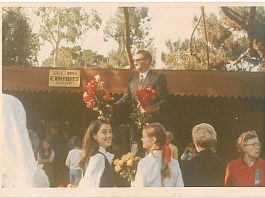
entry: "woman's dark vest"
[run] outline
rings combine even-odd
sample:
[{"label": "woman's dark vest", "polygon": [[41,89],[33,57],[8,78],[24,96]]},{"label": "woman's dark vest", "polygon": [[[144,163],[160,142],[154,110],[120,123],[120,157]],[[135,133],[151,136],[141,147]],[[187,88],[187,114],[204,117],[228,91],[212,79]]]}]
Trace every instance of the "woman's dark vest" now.
[{"label": "woman's dark vest", "polygon": [[100,187],[113,187],[113,169],[111,165],[108,160],[104,154],[98,151],[98,153],[102,154],[104,156],[105,162],[105,168],[101,177],[100,182]]}]

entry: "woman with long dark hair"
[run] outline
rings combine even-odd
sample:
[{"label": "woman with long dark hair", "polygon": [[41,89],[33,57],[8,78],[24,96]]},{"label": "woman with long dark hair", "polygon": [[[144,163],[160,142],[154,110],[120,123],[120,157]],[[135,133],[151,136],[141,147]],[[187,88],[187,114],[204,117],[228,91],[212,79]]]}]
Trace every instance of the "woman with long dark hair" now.
[{"label": "woman with long dark hair", "polygon": [[78,187],[84,188],[91,187],[113,187],[113,170],[111,164],[112,159],[113,161],[114,155],[106,151],[107,148],[111,146],[113,134],[112,133],[112,129],[110,125],[107,121],[98,119],[91,122],[89,126],[83,139],[83,152],[80,158],[79,166],[86,170],[83,178],[81,180]]},{"label": "woman with long dark hair", "polygon": [[181,172],[178,161],[172,158],[170,153],[170,149],[166,142],[166,133],[165,129],[161,124],[157,123],[153,123],[144,127],[142,133],[142,137],[143,147],[147,150],[148,154],[138,163],[136,175],[135,180],[133,183],[133,187],[167,187],[180,186],[184,186]]},{"label": "woman with long dark hair", "polygon": [[49,139],[44,139],[43,141],[42,139],[42,144],[40,149],[37,155],[37,157],[38,163],[43,165],[43,168],[49,179],[50,184],[52,187],[54,183],[53,178],[53,163],[55,155],[54,151],[51,146],[49,141],[47,140]]}]

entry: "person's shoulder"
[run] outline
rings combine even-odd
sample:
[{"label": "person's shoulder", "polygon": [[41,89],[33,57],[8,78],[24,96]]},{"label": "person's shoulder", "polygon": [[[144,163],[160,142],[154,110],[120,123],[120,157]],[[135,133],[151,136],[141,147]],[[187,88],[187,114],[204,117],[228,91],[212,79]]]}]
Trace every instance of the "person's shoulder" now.
[{"label": "person's shoulder", "polygon": [[104,154],[100,152],[96,153],[95,155],[91,156],[91,160],[93,158],[100,158],[104,159]]},{"label": "person's shoulder", "polygon": [[193,168],[194,167],[203,166],[203,164],[208,163],[210,161],[211,161],[212,158],[209,156],[205,156],[205,153],[201,152],[199,152],[199,153],[190,159],[185,161],[183,165],[183,167]]},{"label": "person's shoulder", "polygon": [[264,166],[265,166],[265,160],[259,158],[258,163]]},{"label": "person's shoulder", "polygon": [[149,70],[150,74],[160,76],[164,76],[164,73],[160,70],[151,69]]},{"label": "person's shoulder", "polygon": [[129,78],[129,83],[136,82],[137,81],[138,83],[138,76],[136,75],[133,76]]},{"label": "person's shoulder", "polygon": [[178,149],[177,146],[171,143],[169,145],[170,149],[176,149],[174,150]]},{"label": "person's shoulder", "polygon": [[12,102],[21,103],[19,99],[14,96],[7,94],[3,94],[2,97],[3,101],[8,101]]},{"label": "person's shoulder", "polygon": [[82,153],[84,151],[81,149],[76,149],[77,154],[78,153]]},{"label": "person's shoulder", "polygon": [[148,154],[139,161],[139,164],[142,165],[150,163],[153,159],[154,158],[150,152],[149,154]]},{"label": "person's shoulder", "polygon": [[230,161],[228,164],[229,167],[238,167],[241,163],[242,165],[242,159],[241,158],[237,158],[237,159]]},{"label": "person's shoulder", "polygon": [[159,76],[163,74],[155,70],[151,69],[150,69],[148,73],[149,74],[155,76]]},{"label": "person's shoulder", "polygon": [[105,159],[103,154],[99,153],[96,154],[92,156],[91,156],[89,161],[91,162],[98,163],[102,163]]},{"label": "person's shoulder", "polygon": [[166,81],[166,77],[162,72],[154,70],[151,70],[149,71],[151,78],[157,79],[159,81]]},{"label": "person's shoulder", "polygon": [[187,167],[192,166],[199,160],[200,160],[200,159],[197,155],[192,158],[188,160],[185,160],[184,164],[183,162],[183,167]]},{"label": "person's shoulder", "polygon": [[24,109],[24,108],[20,100],[14,96],[7,94],[2,94],[2,99],[4,106],[3,104],[3,109],[7,108],[5,109],[17,108],[17,111],[19,107],[20,108]]},{"label": "person's shoulder", "polygon": [[69,152],[69,154],[73,154],[79,151],[76,150],[78,149],[73,148],[75,149],[71,149]]}]

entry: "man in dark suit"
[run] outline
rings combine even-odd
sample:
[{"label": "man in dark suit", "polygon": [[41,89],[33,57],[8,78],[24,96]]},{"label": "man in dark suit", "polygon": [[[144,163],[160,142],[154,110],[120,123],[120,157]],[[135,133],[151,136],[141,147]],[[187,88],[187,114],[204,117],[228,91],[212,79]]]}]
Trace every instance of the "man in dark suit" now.
[{"label": "man in dark suit", "polygon": [[[137,100],[135,94],[138,89],[142,88],[146,88],[149,86],[153,87],[157,92],[158,97],[155,103],[150,104],[143,107],[145,113],[150,113],[152,116],[150,122],[158,122],[162,124],[166,129],[168,125],[168,108],[169,104],[168,99],[169,93],[168,95],[167,81],[164,75],[150,69],[150,66],[152,62],[152,55],[147,51],[143,50],[139,50],[134,57],[134,61],[135,69],[139,74],[129,80],[129,85],[128,89],[120,99],[115,103],[114,108],[120,107],[125,105],[134,109],[137,105]],[[138,133],[138,137],[132,137],[132,139],[140,140],[141,133]]]}]

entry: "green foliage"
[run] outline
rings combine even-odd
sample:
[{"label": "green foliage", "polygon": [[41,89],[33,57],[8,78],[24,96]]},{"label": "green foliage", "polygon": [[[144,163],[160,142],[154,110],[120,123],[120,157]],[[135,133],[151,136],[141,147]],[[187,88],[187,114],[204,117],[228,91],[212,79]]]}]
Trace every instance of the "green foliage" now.
[{"label": "green foliage", "polygon": [[40,17],[41,21],[40,30],[39,34],[42,39],[49,42],[52,46],[54,50],[54,61],[53,65],[56,66],[58,61],[57,56],[59,47],[62,41],[66,40],[65,41],[73,43],[78,39],[79,39],[81,35],[89,30],[89,29],[94,28],[98,30],[101,24],[101,19],[99,15],[96,10],[86,10],[79,7],[64,8],[62,7],[41,7],[35,12],[38,17]]},{"label": "green foliage", "polygon": [[[209,17],[206,17],[207,34],[208,38],[208,39],[213,47],[216,48],[220,48],[224,42],[224,41],[230,37],[232,33],[229,29],[224,26],[223,25],[221,21],[217,19],[217,16],[211,13]],[[203,25],[201,24],[198,29],[199,37],[204,37],[204,32]]]},{"label": "green foliage", "polygon": [[13,8],[5,7],[7,8],[2,8],[3,12],[2,19],[2,50],[3,65],[16,65],[29,66],[33,65],[36,61],[36,54],[39,49],[39,41],[36,35],[31,33],[33,28],[31,28],[25,15],[22,8]]},{"label": "green foliage", "polygon": [[110,52],[108,56],[109,56],[109,65],[113,67],[123,68],[128,65],[128,62],[126,53],[124,49],[120,50],[118,49],[117,51],[113,50]]},{"label": "green foliage", "polygon": [[[76,46],[72,48],[67,47],[63,47],[58,49],[58,62],[57,67],[107,67],[107,59],[102,55],[96,54],[98,53],[91,51],[93,50],[84,50],[82,51],[80,46]],[[50,67],[53,65],[53,61],[54,51],[52,51],[49,57],[44,61],[43,66],[46,67]]]},{"label": "green foliage", "polygon": [[103,55],[100,55],[95,52],[94,52],[91,50],[86,50],[82,51],[80,59],[78,59],[78,66],[84,66],[101,67],[105,67],[105,64],[107,60],[106,59]]},{"label": "green foliage", "polygon": [[168,66],[167,69],[184,69],[182,63],[181,58],[184,59],[186,58],[184,57],[186,52],[189,48],[189,40],[187,39],[184,41],[179,40],[175,42],[173,42],[169,39],[170,40],[165,41],[165,44],[168,49],[169,49],[169,53],[166,53],[162,52],[161,59],[164,63]]},{"label": "green foliage", "polygon": [[[127,58],[125,47],[126,43],[125,30],[125,21],[124,17],[123,8],[119,7],[117,10],[114,18],[110,19],[106,24],[106,26],[103,31],[104,33],[104,41],[110,41],[108,40],[113,39],[118,43],[119,47],[117,51],[112,51],[109,55],[110,65],[119,67],[123,67],[129,65]],[[129,7],[128,11],[129,13],[129,26],[130,28],[131,48],[132,53],[139,49],[145,49],[151,46],[153,39],[149,37],[150,25],[151,17],[148,16],[148,8],[144,7],[137,8],[135,7]]]},{"label": "green foliage", "polygon": [[263,71],[265,67],[265,33],[264,35],[265,29],[265,7],[258,7],[252,6],[250,7],[222,7],[222,15],[221,15],[224,25],[231,27],[235,32],[239,32],[240,34],[244,34],[247,38],[247,49],[249,49],[249,53],[246,54],[243,59],[246,61],[246,64],[252,64],[254,59],[258,60],[253,64],[255,69],[255,65],[259,65],[259,71]]},{"label": "green foliage", "polygon": [[[222,14],[219,20],[215,14],[205,15],[207,32],[209,52],[210,68],[207,67],[207,62],[206,45],[204,29],[202,22],[201,21],[191,42],[189,39],[182,41],[181,40],[174,42],[170,40],[166,41],[166,45],[169,51],[168,53],[162,52],[162,61],[166,64],[168,68],[173,69],[208,70],[206,69],[215,70],[235,70],[250,71],[243,65],[255,65],[247,67],[251,70],[260,62],[255,59],[255,62],[251,57],[257,58],[258,57],[255,53],[251,53],[242,60],[237,61],[238,58],[248,49],[251,38],[247,31],[243,29],[247,27],[247,21],[249,18],[249,8],[244,7],[232,7],[236,14],[242,17],[242,21],[238,23],[229,19]],[[256,18],[260,21],[264,20],[265,14],[264,8],[258,7]],[[250,29],[256,34],[259,32],[255,30],[257,24],[256,24]],[[194,16],[193,21],[194,26],[199,19],[197,16]],[[262,39],[265,41],[265,37],[264,30]],[[236,67],[232,67],[231,64],[236,65]]]}]

